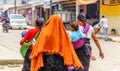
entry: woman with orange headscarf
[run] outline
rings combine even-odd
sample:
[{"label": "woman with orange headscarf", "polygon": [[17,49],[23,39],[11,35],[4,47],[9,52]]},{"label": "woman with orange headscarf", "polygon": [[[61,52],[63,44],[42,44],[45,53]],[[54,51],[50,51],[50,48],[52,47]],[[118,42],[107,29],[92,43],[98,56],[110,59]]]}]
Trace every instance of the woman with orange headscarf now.
[{"label": "woman with orange headscarf", "polygon": [[82,67],[83,68],[81,63],[78,58],[75,52],[70,40],[62,22],[62,21],[58,15],[52,15],[48,21],[47,22],[42,29],[40,34],[37,40],[35,45],[34,46],[33,50],[30,56],[31,62],[31,67],[30,71],[39,71],[37,70],[42,71],[68,71],[67,68],[67,66],[75,66],[73,67],[78,68]]}]

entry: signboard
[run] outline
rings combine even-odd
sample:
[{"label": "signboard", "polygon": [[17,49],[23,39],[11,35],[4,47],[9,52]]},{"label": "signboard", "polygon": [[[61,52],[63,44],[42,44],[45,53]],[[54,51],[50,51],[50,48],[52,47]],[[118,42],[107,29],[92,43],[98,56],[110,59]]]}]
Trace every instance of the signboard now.
[{"label": "signboard", "polygon": [[50,0],[44,0],[44,8],[50,8]]},{"label": "signboard", "polygon": [[120,0],[102,0],[102,4],[105,5],[119,5],[120,4]]},{"label": "signboard", "polygon": [[97,0],[76,0],[76,2],[78,5],[87,4],[95,3]]},{"label": "signboard", "polygon": [[56,12],[56,14],[60,16],[63,22],[67,22],[70,21],[70,12],[66,11],[58,12],[60,11]]}]

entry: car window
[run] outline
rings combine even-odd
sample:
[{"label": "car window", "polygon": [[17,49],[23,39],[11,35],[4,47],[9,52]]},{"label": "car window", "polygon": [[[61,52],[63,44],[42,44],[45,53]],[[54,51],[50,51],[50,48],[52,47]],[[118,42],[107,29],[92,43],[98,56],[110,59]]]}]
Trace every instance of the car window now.
[{"label": "car window", "polygon": [[11,15],[11,19],[23,19],[25,18],[21,15]]}]

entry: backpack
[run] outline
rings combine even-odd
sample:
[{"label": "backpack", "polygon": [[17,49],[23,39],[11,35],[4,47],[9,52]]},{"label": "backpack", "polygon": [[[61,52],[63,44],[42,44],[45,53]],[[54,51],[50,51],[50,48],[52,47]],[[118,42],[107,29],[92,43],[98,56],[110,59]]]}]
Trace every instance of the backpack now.
[{"label": "backpack", "polygon": [[[85,44],[86,38],[80,38],[79,40],[72,42],[74,49],[76,49],[80,48]],[[83,34],[86,34],[88,31],[90,27],[89,23],[88,25],[87,23],[85,27],[83,30]]]},{"label": "backpack", "polygon": [[32,40],[29,42],[24,42],[24,45],[23,43],[20,49],[20,53],[24,59],[26,54],[26,53],[30,46],[35,43],[35,39],[36,41],[38,37],[40,33],[41,32],[38,32],[33,39],[34,40]]}]

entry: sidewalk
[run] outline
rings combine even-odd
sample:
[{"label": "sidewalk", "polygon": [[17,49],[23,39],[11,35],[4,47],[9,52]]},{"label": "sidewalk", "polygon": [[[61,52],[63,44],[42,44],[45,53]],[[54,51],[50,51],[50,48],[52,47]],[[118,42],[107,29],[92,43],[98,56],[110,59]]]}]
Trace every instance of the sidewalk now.
[{"label": "sidewalk", "polygon": [[[23,58],[20,54],[19,51],[19,49],[15,51],[9,48],[7,48],[2,45],[0,45],[0,65],[4,65],[15,64],[22,64],[24,59]],[[27,30],[35,27],[31,26],[27,26],[27,27],[26,31]]]},{"label": "sidewalk", "polygon": [[[120,42],[120,36],[118,35],[108,35],[108,40],[111,41],[116,42]],[[102,34],[96,34],[96,35],[99,39],[103,39],[104,41],[104,35]]]},{"label": "sidewalk", "polygon": [[18,52],[16,51],[11,50],[13,49],[6,48],[0,45],[0,65],[4,65],[13,64],[19,64],[23,63],[23,59],[18,50]]}]

